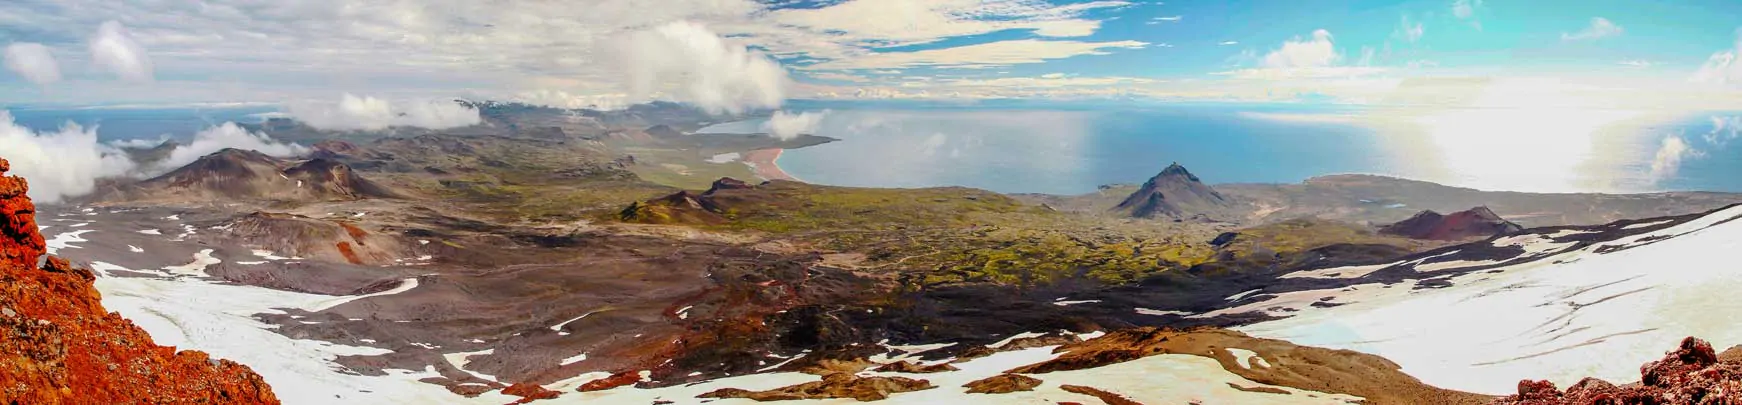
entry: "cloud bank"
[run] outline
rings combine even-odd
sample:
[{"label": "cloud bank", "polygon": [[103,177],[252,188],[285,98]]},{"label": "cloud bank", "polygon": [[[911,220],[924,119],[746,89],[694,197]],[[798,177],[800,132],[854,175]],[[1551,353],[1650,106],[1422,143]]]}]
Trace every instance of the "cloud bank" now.
[{"label": "cloud bank", "polygon": [[656,97],[691,103],[709,112],[737,114],[751,109],[779,107],[784,100],[790,81],[787,71],[774,61],[761,54],[727,42],[708,28],[696,23],[680,21],[633,34],[619,45],[621,68],[628,77],[631,88],[631,98],[640,99],[662,94],[670,97]]},{"label": "cloud bank", "polygon": [[227,122],[221,125],[208,128],[195,134],[191,142],[172,151],[166,159],[157,165],[157,170],[166,172],[189,164],[204,156],[229,148],[252,150],[276,157],[290,157],[308,153],[308,148],[292,143],[279,143],[263,133],[247,131],[233,122]]},{"label": "cloud bank", "polygon": [[814,133],[823,119],[829,111],[813,112],[805,112],[794,114],[790,114],[784,111],[777,111],[762,125],[762,129],[778,139],[786,140],[791,139],[803,134]]},{"label": "cloud bank", "polygon": [[154,67],[144,48],[130,36],[126,28],[116,21],[111,20],[103,23],[88,44],[92,59],[96,65],[114,74],[122,80],[136,82],[151,82],[154,76]]},{"label": "cloud bank", "polygon": [[390,101],[367,96],[359,97],[345,93],[337,103],[315,102],[299,102],[287,103],[287,113],[295,119],[317,129],[349,131],[354,130],[378,130],[393,127],[418,127],[432,129],[443,129],[475,125],[483,122],[477,110],[448,100],[428,100]]},{"label": "cloud bank", "polygon": [[4,52],[4,66],[28,81],[39,86],[46,86],[61,80],[62,76],[58,63],[47,47],[37,43],[29,43],[14,43],[7,46]]},{"label": "cloud bank", "polygon": [[115,148],[99,143],[95,128],[85,128],[70,122],[55,132],[36,132],[16,124],[10,112],[0,111],[0,150],[12,165],[12,174],[29,179],[30,198],[43,203],[59,202],[66,198],[87,194],[94,190],[96,178],[122,176],[134,169],[135,164]]}]

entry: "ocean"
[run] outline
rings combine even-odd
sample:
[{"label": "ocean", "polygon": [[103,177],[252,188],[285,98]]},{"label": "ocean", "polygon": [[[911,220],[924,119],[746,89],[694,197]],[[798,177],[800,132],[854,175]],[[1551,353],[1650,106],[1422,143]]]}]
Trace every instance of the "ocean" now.
[{"label": "ocean", "polygon": [[[1080,194],[1105,184],[1140,183],[1171,163],[1178,162],[1209,183],[1295,183],[1314,176],[1344,173],[1382,174],[1487,190],[1546,192],[1635,192],[1677,190],[1742,192],[1742,112],[1655,114],[1633,112],[1475,109],[1431,111],[1325,106],[1248,104],[1120,103],[1076,104],[1015,103],[995,104],[835,103],[799,102],[788,108],[826,113],[813,132],[843,141],[786,151],[778,162],[784,171],[807,182],[845,186],[880,187],[966,186],[1008,193]],[[123,108],[77,109],[12,108],[16,123],[38,131],[53,131],[68,121],[97,128],[102,141],[191,137],[196,131],[228,121],[258,122],[277,108],[269,106],[213,108]],[[714,125],[703,132],[760,132],[761,119]]]},{"label": "ocean", "polygon": [[[786,172],[807,182],[846,186],[879,187],[967,186],[1008,193],[1081,194],[1105,184],[1140,183],[1172,163],[1179,162],[1208,183],[1295,183],[1314,176],[1348,173],[1382,174],[1487,190],[1543,192],[1636,192],[1669,190],[1742,191],[1742,142],[1735,142],[1742,117],[1734,113],[1662,114],[1596,111],[1446,110],[1435,111],[1342,107],[1244,104],[1147,104],[1052,107],[1025,105],[982,107],[952,106],[882,106],[875,108],[832,108],[812,132],[843,141],[788,151],[777,162]],[[756,132],[761,119],[712,126],[704,132]]]},{"label": "ocean", "polygon": [[263,115],[278,111],[275,106],[250,106],[245,107],[191,108],[182,107],[98,108],[12,108],[7,110],[18,125],[40,132],[56,131],[69,122],[89,128],[95,125],[100,140],[104,142],[137,139],[189,139],[198,131],[226,122],[255,123],[263,121]]}]

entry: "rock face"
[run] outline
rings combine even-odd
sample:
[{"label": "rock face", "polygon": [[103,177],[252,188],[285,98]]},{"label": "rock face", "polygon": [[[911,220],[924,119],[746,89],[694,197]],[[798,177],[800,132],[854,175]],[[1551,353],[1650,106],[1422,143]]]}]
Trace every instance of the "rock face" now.
[{"label": "rock face", "polygon": [[1641,368],[1642,380],[1638,383],[1617,386],[1599,379],[1587,378],[1577,383],[1563,392],[1547,381],[1520,381],[1518,394],[1497,400],[1492,404],[1499,405],[1584,405],[1607,404],[1742,404],[1742,360],[1731,358],[1720,359],[1709,343],[1689,336],[1676,350],[1668,352],[1663,359],[1645,364]]},{"label": "rock face", "polygon": [[1408,219],[1380,228],[1381,233],[1425,240],[1458,240],[1483,238],[1520,231],[1524,227],[1505,220],[1486,207],[1476,207],[1471,209],[1447,215],[1442,215],[1430,210],[1423,211]]},{"label": "rock face", "polygon": [[1233,202],[1202,182],[1178,163],[1174,163],[1146,182],[1112,209],[1116,212],[1138,218],[1186,218],[1202,215],[1215,215],[1234,206]]},{"label": "rock face", "polygon": [[968,388],[967,393],[1000,394],[1022,391],[1029,391],[1042,384],[1043,380],[1016,374],[1002,374],[964,384],[963,387]]},{"label": "rock face", "polygon": [[888,398],[889,394],[936,388],[929,381],[912,379],[901,377],[862,377],[844,373],[826,375],[823,380],[764,391],[751,391],[733,388],[726,388],[702,394],[698,398],[743,398],[761,401],[843,398],[851,398],[861,401],[875,401]]},{"label": "rock face", "polygon": [[26,196],[27,184],[20,178],[2,176],[10,165],[0,158],[0,336],[0,403],[17,404],[177,403],[274,404],[279,402],[263,379],[246,366],[210,357],[204,353],[154,345],[148,333],[101,306],[99,293],[93,286],[94,274],[57,257],[48,257],[45,267],[36,267],[46,248],[35,222],[35,207]]}]

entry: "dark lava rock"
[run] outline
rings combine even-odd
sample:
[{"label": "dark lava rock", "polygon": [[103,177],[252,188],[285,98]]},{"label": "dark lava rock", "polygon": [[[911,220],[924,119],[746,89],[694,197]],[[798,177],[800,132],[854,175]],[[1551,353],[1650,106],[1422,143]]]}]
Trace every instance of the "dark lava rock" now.
[{"label": "dark lava rock", "polygon": [[964,384],[963,387],[970,388],[965,392],[970,393],[999,394],[1023,391],[1030,391],[1041,384],[1043,380],[1016,374],[1002,374]]},{"label": "dark lava rock", "polygon": [[933,373],[951,371],[958,371],[959,369],[948,364],[938,364],[927,366],[923,366],[917,363],[909,362],[904,360],[883,365],[872,370],[882,372],[915,373]]}]

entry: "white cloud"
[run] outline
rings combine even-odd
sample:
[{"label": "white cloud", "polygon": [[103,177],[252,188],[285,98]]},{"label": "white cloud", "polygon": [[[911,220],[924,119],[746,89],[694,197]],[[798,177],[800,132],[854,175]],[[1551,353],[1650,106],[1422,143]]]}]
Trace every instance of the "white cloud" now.
[{"label": "white cloud", "polygon": [[314,128],[330,130],[378,130],[393,127],[417,127],[433,129],[442,129],[475,125],[483,121],[476,110],[449,100],[422,100],[390,101],[367,96],[359,97],[346,93],[337,103],[302,101],[286,103],[287,113],[296,119]]},{"label": "white cloud", "polygon": [[1045,37],[1079,37],[1093,34],[1100,27],[1100,22],[1079,17],[1088,11],[1130,6],[1126,1],[1097,1],[1073,4],[1055,5],[1043,1],[1021,0],[850,0],[826,7],[810,9],[785,9],[772,12],[770,19],[777,24],[801,28],[810,35],[832,37],[831,42],[875,46],[896,46],[929,43],[945,38],[984,34],[1005,30],[1026,29]]},{"label": "white cloud", "polygon": [[112,20],[103,23],[90,41],[89,45],[92,61],[98,66],[107,70],[123,80],[135,82],[151,82],[154,77],[154,67],[144,48],[132,38],[127,29],[118,22]]},{"label": "white cloud", "polygon": [[627,94],[620,93],[604,94],[572,94],[566,91],[547,89],[538,89],[538,90],[522,92],[507,97],[507,101],[514,101],[523,103],[569,109],[584,109],[607,110],[619,109],[625,107],[629,104]]},{"label": "white cloud", "polygon": [[1702,157],[1703,153],[1689,146],[1680,136],[1671,135],[1664,138],[1651,163],[1649,177],[1654,183],[1672,178],[1678,173],[1680,166],[1685,160]]},{"label": "white cloud", "polygon": [[192,141],[173,150],[163,162],[158,163],[157,171],[167,171],[187,165],[203,157],[227,148],[250,150],[277,157],[289,157],[308,153],[308,148],[292,143],[279,143],[263,133],[250,132],[231,122],[227,122],[221,125],[211,127],[196,133]]},{"label": "white cloud", "polygon": [[13,174],[27,178],[30,186],[29,196],[41,203],[59,202],[65,198],[88,194],[94,190],[96,178],[123,176],[134,168],[134,163],[116,149],[99,143],[95,128],[85,128],[69,122],[58,131],[38,133],[16,124],[9,112],[0,110],[0,156],[10,161]]},{"label": "white cloud", "polygon": [[[123,22],[134,46],[108,49],[150,50],[151,61],[160,81],[172,77],[202,78],[171,93],[161,90],[170,86],[96,85],[80,79],[53,95],[57,102],[113,102],[277,100],[320,97],[341,92],[408,98],[474,94],[496,98],[565,93],[583,98],[633,93],[614,51],[630,33],[679,21],[694,21],[719,34],[725,44],[775,56],[823,63],[852,61],[888,46],[934,43],[942,40],[1014,30],[1024,31],[1042,40],[1094,35],[1108,17],[1101,15],[1133,5],[1126,1],[1061,2],[1040,0],[833,0],[802,8],[787,8],[791,1],[739,0],[669,0],[651,4],[642,0],[600,0],[489,2],[466,0],[297,1],[213,0],[198,2],[120,2],[108,0],[0,1],[0,24],[54,47],[70,46],[66,39],[87,37],[90,29],[112,18]],[[645,102],[652,97],[681,97],[676,88],[656,88],[639,98],[626,97],[621,104]],[[0,101],[21,101],[16,94],[0,94]]]},{"label": "white cloud", "polygon": [[1593,17],[1587,27],[1575,33],[1562,33],[1561,37],[1563,41],[1572,41],[1597,39],[1622,35],[1625,30],[1620,26],[1615,24],[1606,18],[1598,17]]},{"label": "white cloud", "polygon": [[786,140],[805,134],[813,133],[818,127],[824,117],[828,114],[827,110],[818,112],[804,112],[796,114],[791,114],[784,111],[776,111],[762,126],[762,130],[779,139]]},{"label": "white cloud", "polygon": [[1392,35],[1409,43],[1417,42],[1425,34],[1424,24],[1419,21],[1413,21],[1406,15],[1401,17],[1400,25]]},{"label": "white cloud", "polygon": [[1023,64],[1043,63],[1048,60],[1060,59],[1083,55],[1106,55],[1110,49],[1139,49],[1149,44],[1135,41],[1091,42],[1067,41],[1052,41],[1026,39],[995,42],[950,48],[943,48],[906,52],[873,53],[851,59],[826,62],[804,67],[808,70],[874,69],[926,66],[942,68],[982,68]]},{"label": "white cloud", "polygon": [[740,46],[727,43],[718,35],[700,24],[689,22],[675,22],[634,34],[620,46],[622,68],[630,80],[632,97],[637,98],[655,94],[668,94],[670,99],[692,103],[710,112],[735,114],[751,109],[779,107],[784,100],[789,80],[786,70],[773,60]]},{"label": "white cloud", "polygon": [[1689,80],[1698,83],[1725,85],[1735,82],[1742,82],[1742,63],[1737,63],[1737,55],[1742,52],[1742,38],[1739,38],[1732,49],[1713,53],[1708,59],[1693,75]]},{"label": "white cloud", "polygon": [[1240,43],[1236,41],[1228,40],[1230,41],[1224,41],[1219,43],[1219,45],[1226,46],[1236,45]]},{"label": "white cloud", "polygon": [[1177,22],[1183,19],[1183,16],[1177,15],[1173,16],[1169,16],[1157,17],[1151,20],[1146,22],[1145,24],[1150,25],[1156,25],[1165,22]]},{"label": "white cloud", "polygon": [[20,42],[8,45],[4,52],[4,66],[26,80],[39,86],[45,86],[60,81],[62,77],[58,63],[48,47],[37,43]]},{"label": "white cloud", "polygon": [[[1297,37],[1287,40],[1278,48],[1264,55],[1259,61],[1260,67],[1212,73],[1242,79],[1255,79],[1264,80],[1342,78],[1368,75],[1384,72],[1384,68],[1367,66],[1371,61],[1371,48],[1367,48],[1356,66],[1343,65],[1344,56],[1336,49],[1331,33],[1322,29],[1313,32],[1310,38]],[[1242,59],[1258,59],[1254,56]]]},{"label": "white cloud", "polygon": [[1302,68],[1325,67],[1330,66],[1340,61],[1341,55],[1335,51],[1331,34],[1326,30],[1320,29],[1313,32],[1311,39],[1303,39],[1298,37],[1285,41],[1282,47],[1265,55],[1263,62],[1265,67],[1278,69],[1287,68]]},{"label": "white cloud", "polygon": [[1708,143],[1718,147],[1724,147],[1730,142],[1742,136],[1742,116],[1712,116],[1710,119],[1712,124],[1712,128],[1704,137]]},{"label": "white cloud", "polygon": [[1617,62],[1618,64],[1628,66],[1641,68],[1654,66],[1656,63],[1647,60],[1637,59],[1633,59],[1629,60],[1624,60]]}]

